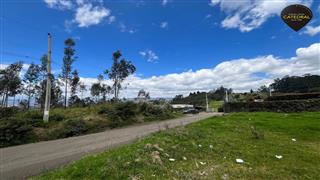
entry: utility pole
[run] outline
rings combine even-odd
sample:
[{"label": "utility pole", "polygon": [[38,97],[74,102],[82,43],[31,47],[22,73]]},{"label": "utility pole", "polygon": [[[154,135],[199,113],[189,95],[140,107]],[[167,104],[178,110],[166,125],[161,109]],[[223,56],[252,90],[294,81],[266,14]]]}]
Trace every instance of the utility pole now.
[{"label": "utility pole", "polygon": [[208,100],[207,93],[206,91],[206,111],[209,112]]},{"label": "utility pole", "polygon": [[43,120],[46,124],[49,120],[50,102],[51,96],[51,79],[50,81],[51,75],[51,35],[52,34],[48,33],[48,47],[47,64],[47,74],[46,91],[45,102],[44,113]]},{"label": "utility pole", "polygon": [[270,91],[272,91],[270,86],[269,91],[269,96],[272,96],[272,92]]},{"label": "utility pole", "polygon": [[225,99],[226,103],[227,102],[229,101],[228,94],[228,90],[224,91],[226,92]]}]

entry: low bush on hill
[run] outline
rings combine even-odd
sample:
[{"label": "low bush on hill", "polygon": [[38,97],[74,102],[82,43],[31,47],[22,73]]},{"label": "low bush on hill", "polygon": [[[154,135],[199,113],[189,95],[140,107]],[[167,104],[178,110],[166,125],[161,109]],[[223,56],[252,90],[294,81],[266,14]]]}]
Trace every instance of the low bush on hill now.
[{"label": "low bush on hill", "polygon": [[295,93],[285,94],[281,94],[270,96],[265,100],[269,101],[273,101],[286,100],[292,100],[309,99],[313,99],[320,98],[320,92],[317,92],[313,93]]},{"label": "low bush on hill", "polygon": [[102,106],[98,113],[101,114],[105,115],[110,121],[110,127],[113,128],[135,123],[140,122],[159,120],[162,120],[176,117],[176,115],[173,111],[170,106],[158,106],[147,103],[138,103],[138,104],[131,102],[127,102],[123,103],[117,103],[113,105],[110,105]]},{"label": "low bush on hill", "polygon": [[20,110],[16,107],[0,107],[0,116],[1,118],[5,117],[9,117],[13,115],[19,111]]},{"label": "low bush on hill", "polygon": [[25,142],[29,142],[32,141],[34,134],[32,130],[32,126],[25,120],[9,117],[10,118],[5,118],[0,120],[0,147],[4,147],[4,146],[21,144]]}]

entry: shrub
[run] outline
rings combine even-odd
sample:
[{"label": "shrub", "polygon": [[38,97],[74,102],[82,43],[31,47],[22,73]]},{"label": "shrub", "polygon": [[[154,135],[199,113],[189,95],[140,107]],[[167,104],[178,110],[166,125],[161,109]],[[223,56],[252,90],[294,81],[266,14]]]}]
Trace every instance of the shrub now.
[{"label": "shrub", "polygon": [[275,101],[255,102],[233,102],[225,103],[224,107],[224,111],[227,112],[254,112],[259,111],[280,112],[291,112],[312,111],[320,111],[320,99],[310,99],[308,100],[302,100],[282,101]]},{"label": "shrub", "polygon": [[55,114],[51,114],[50,117],[50,121],[61,121],[65,119],[65,115],[60,113],[59,114],[57,113],[53,113]]},{"label": "shrub", "polygon": [[50,134],[51,138],[55,139],[58,138],[64,138],[73,136],[77,136],[83,134],[85,134],[89,129],[89,128],[85,121],[81,119],[69,119],[62,123],[60,127],[56,129]]},{"label": "shrub", "polygon": [[4,147],[10,145],[14,145],[29,142],[31,141],[34,134],[30,125],[28,125],[26,121],[20,120],[16,118],[7,118],[2,120],[0,123],[0,147]]},{"label": "shrub", "polygon": [[102,106],[98,112],[100,114],[105,114],[110,122],[110,127],[113,128],[122,126],[130,124],[136,121],[137,111],[137,104],[136,104],[132,102],[117,102],[119,103],[109,104]]},{"label": "shrub", "polygon": [[287,94],[289,93],[285,94],[276,94],[272,96],[270,96],[265,100],[269,101],[273,101],[288,100],[292,100],[309,99],[313,99],[320,98],[320,92],[316,92],[314,93],[293,93]]},{"label": "shrub", "polygon": [[15,107],[0,107],[0,116],[1,118],[5,117],[9,117],[15,114],[19,111],[19,108]]},{"label": "shrub", "polygon": [[27,111],[24,113],[22,115],[23,118],[26,118],[34,120],[36,119],[40,120],[43,119],[43,112],[38,110],[31,110]]}]

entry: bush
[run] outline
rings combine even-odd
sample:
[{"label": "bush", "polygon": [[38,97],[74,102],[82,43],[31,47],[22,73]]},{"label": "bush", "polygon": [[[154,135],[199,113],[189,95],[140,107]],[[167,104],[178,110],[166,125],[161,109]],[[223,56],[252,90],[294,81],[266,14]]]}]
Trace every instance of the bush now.
[{"label": "bush", "polygon": [[42,120],[43,118],[43,112],[38,110],[30,110],[28,111],[27,111],[24,113],[22,115],[23,118],[26,118],[34,120],[39,119],[37,120]]},{"label": "bush", "polygon": [[19,108],[15,107],[0,107],[0,116],[1,118],[5,117],[9,117],[15,114],[19,111]]},{"label": "bush", "polygon": [[266,99],[268,101],[273,101],[288,100],[292,100],[309,99],[315,99],[320,98],[320,92],[316,92],[318,93],[298,93],[282,94],[278,94],[271,96]]},{"label": "bush", "polygon": [[312,111],[320,111],[320,99],[311,99],[309,100],[302,100],[282,101],[275,101],[255,102],[234,102],[226,103],[224,106],[224,111],[227,112],[252,112],[259,111],[280,112],[291,112]]},{"label": "bush", "polygon": [[81,135],[86,133],[89,129],[89,128],[85,121],[81,119],[70,119],[62,123],[60,127],[51,132],[50,137],[54,139],[59,138],[64,138],[68,137]]},{"label": "bush", "polygon": [[136,121],[137,109],[137,104],[136,104],[132,102],[123,102],[125,103],[117,102],[119,103],[109,104],[101,107],[101,108],[98,112],[98,114],[105,114],[110,122],[110,127],[113,128],[122,126],[130,124]]},{"label": "bush", "polygon": [[174,117],[172,111],[172,110],[169,106],[161,105],[163,106],[154,105],[150,103],[144,103],[122,102],[117,102],[119,103],[109,104],[102,106],[98,112],[100,114],[105,114],[107,117],[110,123],[109,127],[113,128],[131,124],[140,121],[140,120],[145,121],[163,120],[164,119],[172,118]]},{"label": "bush", "polygon": [[7,119],[2,119],[0,123],[0,147],[4,147],[10,145],[14,145],[29,142],[31,141],[34,134],[30,125],[28,125],[26,121],[20,120],[16,118],[5,118]]},{"label": "bush", "polygon": [[54,113],[56,114],[51,114],[50,117],[50,121],[61,121],[65,119],[65,115],[61,114]]}]

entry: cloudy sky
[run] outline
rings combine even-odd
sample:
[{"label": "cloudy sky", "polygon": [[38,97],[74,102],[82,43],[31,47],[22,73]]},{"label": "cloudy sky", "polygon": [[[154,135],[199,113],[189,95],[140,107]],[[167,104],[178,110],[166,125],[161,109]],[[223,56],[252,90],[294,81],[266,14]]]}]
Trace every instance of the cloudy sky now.
[{"label": "cloudy sky", "polygon": [[[135,97],[140,88],[150,92],[151,97],[171,97],[177,94],[187,94],[193,91],[209,91],[222,85],[237,91],[247,91],[269,83],[275,78],[282,77],[286,75],[320,74],[320,1],[304,0],[200,0],[86,0],[5,0],[0,2],[0,21],[1,25],[0,44],[0,69],[18,60],[23,60],[26,65],[32,62],[38,63],[40,58],[47,50],[47,32],[51,33],[53,37],[52,52],[53,70],[56,75],[60,72],[62,61],[64,39],[71,37],[75,39],[78,59],[73,66],[79,70],[82,81],[89,85],[96,80],[96,76],[111,66],[111,56],[114,51],[121,50],[125,58],[132,61],[136,66],[137,72],[124,83],[125,87],[122,96]],[[291,30],[281,19],[279,15],[282,9],[288,5],[297,3],[303,4],[311,8],[313,12],[313,19],[309,24],[298,32]]]}]

